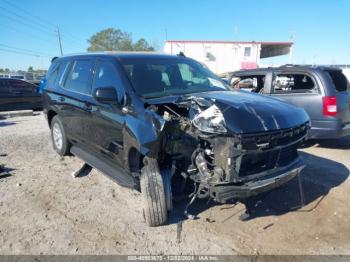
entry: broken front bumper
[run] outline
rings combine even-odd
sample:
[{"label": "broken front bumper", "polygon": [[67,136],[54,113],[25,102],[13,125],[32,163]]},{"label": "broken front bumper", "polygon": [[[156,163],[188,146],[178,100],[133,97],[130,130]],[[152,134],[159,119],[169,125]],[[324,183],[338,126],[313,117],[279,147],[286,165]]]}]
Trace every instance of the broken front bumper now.
[{"label": "broken front bumper", "polygon": [[264,192],[269,191],[280,186],[293,178],[298,175],[305,166],[300,156],[289,165],[277,170],[268,172],[260,179],[252,181],[246,182],[243,184],[224,184],[212,186],[210,189],[210,194],[215,201],[222,203],[224,203],[232,199],[239,199],[257,195]]}]

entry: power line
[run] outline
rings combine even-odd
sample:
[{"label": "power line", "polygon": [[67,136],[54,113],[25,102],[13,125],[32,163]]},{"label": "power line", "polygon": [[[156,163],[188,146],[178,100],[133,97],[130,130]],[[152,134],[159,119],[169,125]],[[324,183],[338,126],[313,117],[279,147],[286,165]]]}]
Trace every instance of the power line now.
[{"label": "power line", "polygon": [[24,55],[32,56],[40,58],[41,57],[52,57],[50,56],[45,56],[37,55],[29,53],[17,51],[11,50],[0,48],[0,51],[11,53],[14,53]]},{"label": "power line", "polygon": [[0,27],[1,25],[3,29],[11,29],[11,30],[21,34],[25,34],[35,39],[41,39],[42,41],[54,43],[56,44],[57,43],[53,41],[53,39],[48,40],[48,39],[43,38],[43,35],[38,35],[32,34],[26,31],[24,31],[14,27],[8,25],[0,24]]},{"label": "power line", "polygon": [[[0,15],[8,19],[16,22],[26,26],[32,29],[36,26],[34,26],[27,23],[22,20],[20,20],[16,18],[12,17],[7,14],[2,14]],[[53,33],[54,31],[49,32],[44,30],[44,29],[37,27],[36,29],[35,27],[34,30],[38,30],[45,33],[45,34],[49,33]]]},{"label": "power line", "polygon": [[[7,8],[3,6],[0,6],[0,9],[2,9],[2,11],[6,11],[7,16],[8,14],[9,13],[21,19],[29,20],[28,19],[28,18],[15,12],[14,11]],[[29,23],[30,23],[35,26],[39,27],[43,30],[47,30],[47,31],[52,33],[53,31],[53,29],[52,28],[37,22],[26,21]]]},{"label": "power line", "polygon": [[13,49],[26,52],[32,53],[38,55],[50,57],[54,56],[56,56],[52,54],[48,54],[32,50],[28,49],[20,48],[16,47],[3,44],[0,44],[0,46],[10,49]]},{"label": "power line", "polygon": [[[35,16],[31,15],[28,14],[27,10],[25,10],[21,7],[7,0],[3,0],[5,3],[9,5],[18,10],[20,10],[29,18],[26,18],[22,15],[20,15],[12,10],[5,8],[15,15],[26,19],[30,18],[32,21],[35,20],[36,20],[36,22],[32,22],[30,23],[35,24],[50,31],[50,32],[54,31],[54,30],[57,26],[51,22]],[[61,32],[61,34],[80,44],[80,43],[84,42],[82,41],[71,34],[67,32]],[[47,26],[48,24],[52,26],[51,27]]]},{"label": "power line", "polygon": [[[81,47],[78,48],[77,43],[82,44],[83,42],[79,40],[74,36],[70,34],[66,33],[62,33],[58,34],[58,31],[53,29],[57,27],[54,24],[50,22],[32,15],[29,15],[28,12],[21,7],[7,0],[3,0],[5,4],[10,5],[5,7],[0,5],[0,11],[2,11],[1,16],[5,17],[5,18],[15,22],[23,25],[33,30],[43,32],[46,37],[53,36],[57,34],[60,49],[62,55],[62,48],[61,39],[68,43],[66,45],[69,49],[75,49],[79,50]],[[25,15],[17,13],[18,10],[22,11]],[[77,48],[69,48],[72,45]],[[65,36],[62,39],[61,35]],[[10,11],[9,6],[11,6],[11,10]]]}]

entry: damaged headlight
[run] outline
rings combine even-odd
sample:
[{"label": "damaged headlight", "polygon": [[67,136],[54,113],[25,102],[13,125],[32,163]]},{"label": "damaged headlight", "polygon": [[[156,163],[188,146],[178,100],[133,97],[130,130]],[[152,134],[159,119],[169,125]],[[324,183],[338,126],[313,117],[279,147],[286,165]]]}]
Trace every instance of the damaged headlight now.
[{"label": "damaged headlight", "polygon": [[212,105],[207,109],[201,112],[196,116],[194,118],[192,121],[193,125],[201,131],[203,132],[212,133],[225,133],[227,132],[225,120],[221,111],[216,105]]}]

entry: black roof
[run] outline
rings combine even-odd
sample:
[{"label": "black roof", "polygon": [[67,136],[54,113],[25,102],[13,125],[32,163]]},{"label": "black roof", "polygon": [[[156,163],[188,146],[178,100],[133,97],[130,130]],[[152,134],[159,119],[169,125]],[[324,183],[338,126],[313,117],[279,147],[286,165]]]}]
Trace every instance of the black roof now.
[{"label": "black roof", "polygon": [[56,58],[59,59],[72,58],[93,57],[106,57],[125,58],[175,58],[180,56],[166,54],[162,53],[152,52],[91,52],[89,53],[71,54]]}]

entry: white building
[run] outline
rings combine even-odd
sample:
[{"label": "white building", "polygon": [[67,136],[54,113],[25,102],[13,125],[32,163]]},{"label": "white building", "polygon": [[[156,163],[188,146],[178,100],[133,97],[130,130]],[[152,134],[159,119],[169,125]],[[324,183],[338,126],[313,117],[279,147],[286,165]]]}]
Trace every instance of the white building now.
[{"label": "white building", "polygon": [[164,50],[166,53],[175,54],[182,52],[187,56],[192,58],[204,64],[214,72],[220,74],[241,69],[252,69],[258,67],[261,58],[265,58],[287,54],[292,52],[293,42],[249,42],[227,41],[194,41],[184,40],[180,41],[174,40],[170,40],[165,42]]}]

